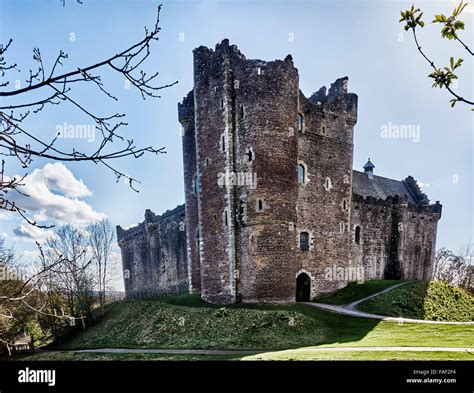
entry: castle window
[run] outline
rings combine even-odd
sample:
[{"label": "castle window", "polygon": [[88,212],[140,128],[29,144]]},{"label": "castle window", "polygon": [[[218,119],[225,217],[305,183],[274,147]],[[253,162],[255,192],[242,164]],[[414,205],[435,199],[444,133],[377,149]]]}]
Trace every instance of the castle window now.
[{"label": "castle window", "polygon": [[242,105],[240,105],[240,112],[239,110],[240,119],[243,119],[244,117],[244,106]]},{"label": "castle window", "polygon": [[199,191],[199,183],[198,174],[195,174],[194,179],[194,193],[197,195]]},{"label": "castle window", "polygon": [[252,148],[248,148],[246,152],[246,156],[248,157],[248,162],[252,162],[254,157],[253,158],[253,153]]},{"label": "castle window", "polygon": [[221,108],[224,108],[224,99],[221,99]]},{"label": "castle window", "polygon": [[356,244],[360,244],[361,230],[360,226],[356,226],[355,231],[355,242]]},{"label": "castle window", "polygon": [[326,135],[326,127],[327,126],[323,125],[321,127],[321,133],[324,135]]},{"label": "castle window", "polygon": [[299,242],[300,250],[303,251],[308,251],[309,249],[309,233],[307,232],[301,232],[299,238]]},{"label": "castle window", "polygon": [[262,67],[257,67],[257,75],[262,75],[263,73],[262,69],[260,68]]},{"label": "castle window", "polygon": [[305,172],[305,168],[303,164],[298,164],[298,182],[300,185],[304,185],[305,183],[305,178],[306,174]]},{"label": "castle window", "polygon": [[346,211],[348,207],[347,204],[347,200],[345,199],[343,199],[342,208],[345,212]]},{"label": "castle window", "polygon": [[300,113],[298,113],[298,131],[302,132],[303,130],[303,115]]},{"label": "castle window", "polygon": [[222,135],[221,140],[221,151],[224,152],[226,151],[225,140],[225,135]]},{"label": "castle window", "polygon": [[224,210],[224,221],[225,227],[228,227],[228,214],[227,210]]},{"label": "castle window", "polygon": [[206,166],[209,166],[210,162],[210,159],[208,158],[206,158],[205,163]]},{"label": "castle window", "polygon": [[258,199],[257,204],[257,210],[258,212],[262,212],[264,209],[264,203],[262,199]]}]

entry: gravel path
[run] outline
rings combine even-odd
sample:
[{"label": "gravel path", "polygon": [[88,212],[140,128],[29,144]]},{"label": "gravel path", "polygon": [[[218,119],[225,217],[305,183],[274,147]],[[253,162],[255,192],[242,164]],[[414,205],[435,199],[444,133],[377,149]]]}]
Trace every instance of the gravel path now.
[{"label": "gravel path", "polygon": [[356,309],[357,305],[369,299],[389,291],[406,284],[411,283],[411,281],[409,281],[389,287],[384,290],[354,302],[344,305],[336,305],[311,302],[305,302],[305,304],[322,309],[340,314],[358,317],[368,318],[400,323],[413,323],[436,324],[461,325],[474,325],[474,322],[460,322],[438,321],[423,320],[399,317],[391,317],[363,312]]}]

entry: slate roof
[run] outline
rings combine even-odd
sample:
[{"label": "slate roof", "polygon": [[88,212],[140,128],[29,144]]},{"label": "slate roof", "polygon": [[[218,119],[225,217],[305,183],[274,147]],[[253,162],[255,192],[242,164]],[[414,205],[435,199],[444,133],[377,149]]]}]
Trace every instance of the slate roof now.
[{"label": "slate roof", "polygon": [[403,181],[396,180],[374,175],[373,179],[369,179],[366,173],[353,170],[353,192],[363,197],[371,196],[378,199],[380,198],[385,200],[388,196],[405,195],[408,197],[408,201],[415,204],[417,203],[409,189]]}]

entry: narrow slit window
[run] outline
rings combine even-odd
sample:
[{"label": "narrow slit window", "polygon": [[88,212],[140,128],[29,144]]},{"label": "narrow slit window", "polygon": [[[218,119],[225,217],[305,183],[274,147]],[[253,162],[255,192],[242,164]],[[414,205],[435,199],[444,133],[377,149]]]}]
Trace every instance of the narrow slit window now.
[{"label": "narrow slit window", "polygon": [[302,132],[303,130],[303,115],[300,113],[298,113],[298,131]]},{"label": "narrow slit window", "polygon": [[305,168],[303,164],[298,164],[298,182],[300,185],[304,185],[305,183]]},{"label": "narrow slit window", "polygon": [[264,210],[264,206],[263,201],[262,199],[259,199],[257,203],[257,211],[261,212],[262,211]]},{"label": "narrow slit window", "polygon": [[194,193],[197,195],[199,191],[199,179],[197,174],[195,174],[194,181]]}]

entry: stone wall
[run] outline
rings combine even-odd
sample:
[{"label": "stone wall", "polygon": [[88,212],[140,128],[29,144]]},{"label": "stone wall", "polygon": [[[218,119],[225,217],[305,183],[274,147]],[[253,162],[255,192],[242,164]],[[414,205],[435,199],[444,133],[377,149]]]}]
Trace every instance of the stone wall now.
[{"label": "stone wall", "polygon": [[121,251],[126,298],[149,297],[158,294],[188,292],[188,278],[186,244],[185,211],[184,204],[174,209],[166,212],[160,216],[155,214],[149,210],[146,210],[144,221],[136,226],[128,229],[123,229],[117,225],[117,238]]},{"label": "stone wall", "polygon": [[[364,198],[354,194],[352,204],[352,247],[351,262],[353,266],[364,266],[364,279],[391,279],[426,280],[431,279],[436,243],[437,223],[441,216],[441,205],[437,203],[433,205],[416,206],[399,197],[390,197],[385,200],[368,197]],[[356,226],[360,226],[360,239],[358,244],[355,240]]]}]

